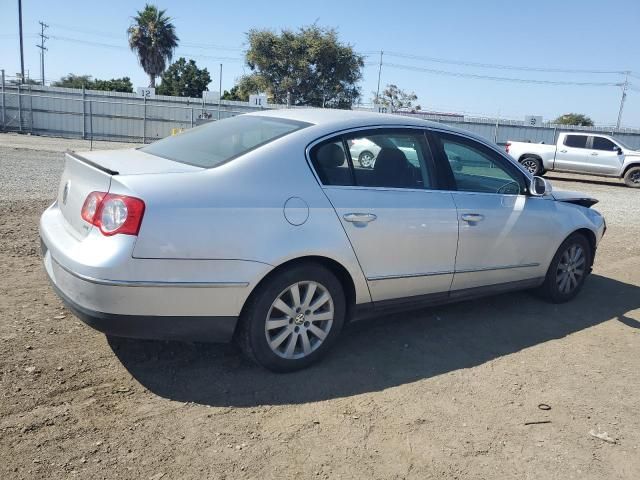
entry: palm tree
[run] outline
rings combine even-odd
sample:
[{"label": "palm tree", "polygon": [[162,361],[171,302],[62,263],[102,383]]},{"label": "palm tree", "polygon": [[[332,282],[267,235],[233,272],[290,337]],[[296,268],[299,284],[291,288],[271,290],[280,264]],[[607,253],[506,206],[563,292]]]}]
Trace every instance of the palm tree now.
[{"label": "palm tree", "polygon": [[128,29],[129,43],[130,47],[136,54],[140,64],[150,79],[149,87],[155,87],[155,79],[165,70],[167,63],[171,61],[174,49],[177,47],[179,38],[176,36],[175,29],[170,17],[166,16],[166,10],[160,10],[154,5],[146,4],[144,9],[137,12],[132,24]]}]

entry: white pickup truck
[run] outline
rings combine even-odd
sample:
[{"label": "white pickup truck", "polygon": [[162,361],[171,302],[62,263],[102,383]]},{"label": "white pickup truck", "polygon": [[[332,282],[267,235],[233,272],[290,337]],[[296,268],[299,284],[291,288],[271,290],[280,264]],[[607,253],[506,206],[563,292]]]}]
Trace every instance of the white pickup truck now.
[{"label": "white pickup truck", "polygon": [[627,186],[640,188],[640,151],[631,149],[618,140],[610,136],[590,133],[572,133],[560,133],[556,145],[510,141],[506,145],[506,151],[534,175],[542,175],[548,171],[557,171],[622,178]]}]

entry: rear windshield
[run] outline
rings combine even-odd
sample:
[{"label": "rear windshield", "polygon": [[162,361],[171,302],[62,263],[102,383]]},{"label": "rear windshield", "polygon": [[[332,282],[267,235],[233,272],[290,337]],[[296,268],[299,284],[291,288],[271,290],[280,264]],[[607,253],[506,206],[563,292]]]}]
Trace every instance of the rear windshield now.
[{"label": "rear windshield", "polygon": [[171,136],[141,148],[144,152],[182,163],[205,168],[212,168],[233,159],[269,142],[310,125],[307,123],[278,118],[244,115],[234,117],[212,122],[186,131],[176,136]]}]

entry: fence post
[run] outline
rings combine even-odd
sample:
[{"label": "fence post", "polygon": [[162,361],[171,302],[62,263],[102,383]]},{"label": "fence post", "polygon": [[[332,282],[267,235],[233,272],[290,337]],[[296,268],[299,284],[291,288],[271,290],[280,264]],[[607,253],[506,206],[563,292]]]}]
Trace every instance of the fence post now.
[{"label": "fence post", "polygon": [[146,142],[146,96],[143,96],[143,123],[142,140],[143,146]]},{"label": "fence post", "polygon": [[2,109],[2,128],[4,132],[6,128],[5,107],[5,72],[3,68],[1,71],[1,85],[2,93],[1,97]]},{"label": "fence post", "polygon": [[33,85],[29,84],[29,89],[30,109],[30,133],[33,134],[33,122],[34,124],[33,117],[33,101],[32,86]]},{"label": "fence post", "polygon": [[191,107],[190,112],[190,128],[193,128],[193,119],[194,121],[193,114],[193,107]]},{"label": "fence post", "polygon": [[22,107],[21,102],[21,87],[19,83],[18,84],[18,104],[19,124],[19,131],[22,132]]},{"label": "fence post", "polygon": [[85,99],[86,101],[85,94],[85,86],[83,83],[82,90],[82,110],[83,108],[82,117],[82,139],[86,139],[86,130],[85,132],[86,126],[85,128],[86,122],[86,116]]},{"label": "fence post", "polygon": [[494,143],[498,144],[498,135],[499,123],[499,119],[497,116],[496,120],[494,132]]},{"label": "fence post", "polygon": [[90,127],[90,151],[92,151],[93,143],[93,136],[92,109],[92,103],[90,99],[89,101],[89,107]]}]

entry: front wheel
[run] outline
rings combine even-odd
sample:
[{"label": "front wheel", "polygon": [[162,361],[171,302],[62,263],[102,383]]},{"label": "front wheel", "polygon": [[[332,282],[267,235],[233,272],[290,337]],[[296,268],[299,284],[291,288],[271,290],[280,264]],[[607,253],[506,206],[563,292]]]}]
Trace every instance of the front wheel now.
[{"label": "front wheel", "polygon": [[538,176],[543,174],[543,166],[541,160],[537,158],[533,157],[526,157],[520,161],[521,165],[534,176]]},{"label": "front wheel", "polygon": [[627,186],[634,188],[640,188],[640,166],[636,166],[628,169],[624,176],[624,181]]},{"label": "front wheel", "polygon": [[322,357],[335,342],[343,326],[346,310],[345,296],[341,283],[331,271],[318,264],[309,263],[295,266],[289,269],[280,271],[261,285],[248,301],[242,316],[238,338],[241,347],[248,356],[260,365],[273,371],[286,372],[298,370],[308,366]]},{"label": "front wheel", "polygon": [[561,244],[550,265],[543,284],[540,288],[540,292],[545,298],[554,303],[564,303],[575,297],[582,288],[591,267],[592,255],[590,244],[583,234],[575,233],[570,236]]}]

